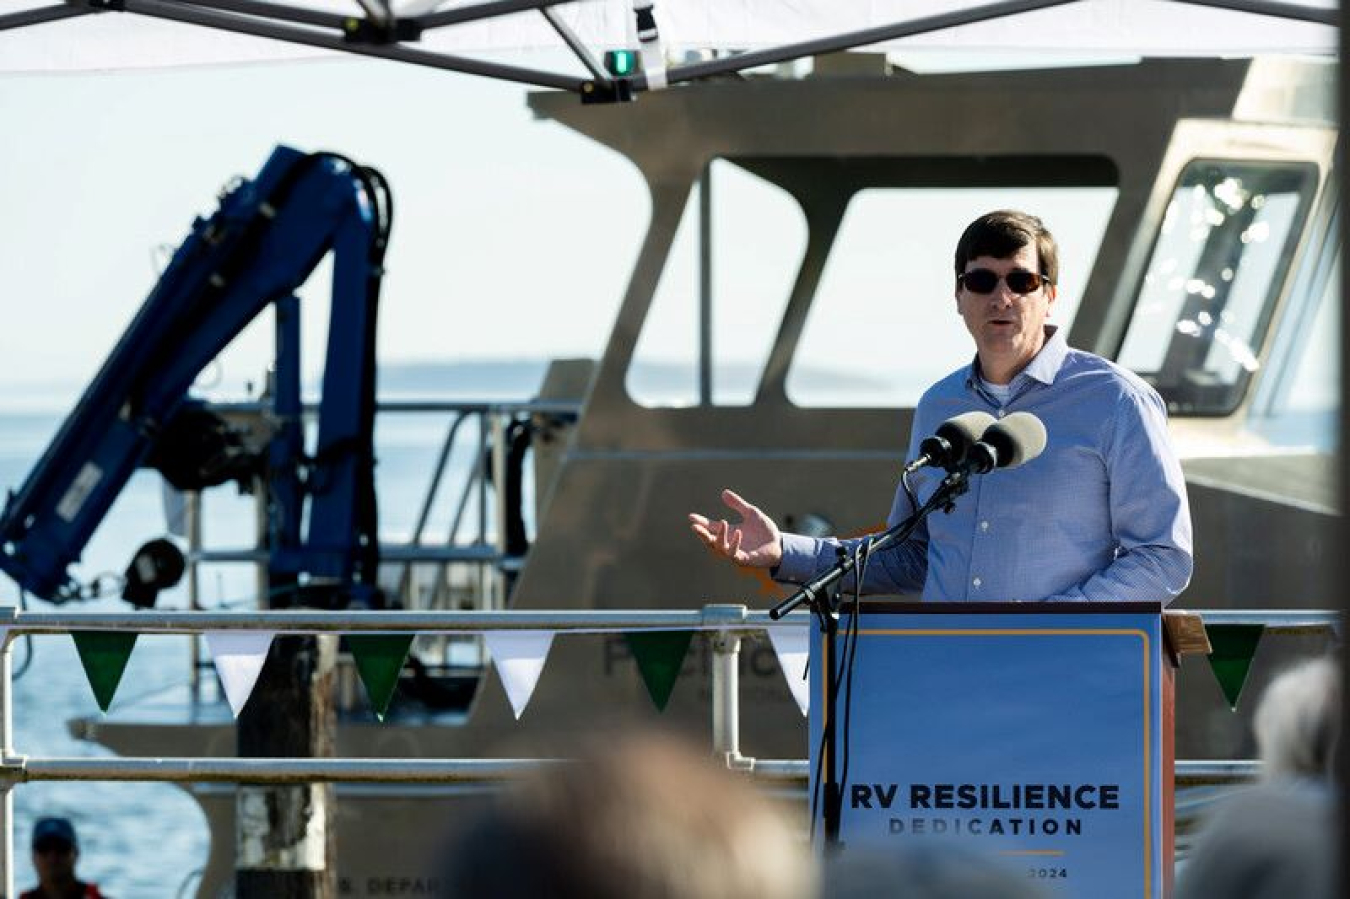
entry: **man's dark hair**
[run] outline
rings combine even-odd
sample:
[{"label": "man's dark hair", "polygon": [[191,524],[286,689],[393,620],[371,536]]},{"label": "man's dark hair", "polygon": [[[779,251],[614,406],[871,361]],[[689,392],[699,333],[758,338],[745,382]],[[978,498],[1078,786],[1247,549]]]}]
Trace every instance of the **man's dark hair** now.
[{"label": "man's dark hair", "polygon": [[999,210],[985,214],[968,225],[958,241],[955,254],[955,272],[958,277],[965,272],[968,261],[983,256],[1003,259],[1013,255],[1026,246],[1034,246],[1038,254],[1041,275],[1053,283],[1058,283],[1058,250],[1054,237],[1038,217],[1015,210]]}]

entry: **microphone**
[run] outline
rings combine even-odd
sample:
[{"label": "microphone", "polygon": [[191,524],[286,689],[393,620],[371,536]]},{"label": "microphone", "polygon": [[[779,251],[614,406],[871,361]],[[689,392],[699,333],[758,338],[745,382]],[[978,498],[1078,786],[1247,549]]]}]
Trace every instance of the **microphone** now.
[{"label": "microphone", "polygon": [[949,419],[938,427],[935,434],[924,439],[920,445],[921,456],[905,465],[905,474],[910,474],[926,466],[942,467],[950,469],[962,462],[970,450],[995,421],[993,415],[980,411],[971,411]]},{"label": "microphone", "polygon": [[1015,412],[989,426],[983,433],[978,442],[971,447],[960,467],[964,474],[984,474],[996,468],[1015,468],[1039,456],[1045,448],[1047,441],[1047,433],[1044,425],[1039,418],[1029,412]]}]

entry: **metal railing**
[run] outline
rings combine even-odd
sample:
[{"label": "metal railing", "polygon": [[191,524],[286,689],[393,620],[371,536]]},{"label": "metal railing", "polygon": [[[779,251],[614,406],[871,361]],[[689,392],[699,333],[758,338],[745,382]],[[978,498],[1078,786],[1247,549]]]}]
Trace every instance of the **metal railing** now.
[{"label": "metal railing", "polygon": [[[405,563],[401,583],[406,585],[409,566],[416,562],[471,562],[477,564],[510,565],[501,545],[501,523],[506,517],[500,489],[494,497],[488,470],[488,458],[499,472],[504,468],[505,437],[508,424],[523,417],[540,416],[560,422],[575,422],[581,409],[579,402],[538,400],[501,402],[443,401],[384,401],[377,403],[376,412],[382,414],[444,414],[450,418],[408,541],[402,544],[381,544],[381,560]],[[478,424],[470,438],[475,457],[455,491],[454,511],[443,547],[426,545],[422,542],[464,426],[471,418]],[[270,556],[265,546],[206,550],[190,533],[187,560],[190,572],[199,563],[250,563],[264,566]],[[272,407],[263,402],[211,403],[210,411],[237,416],[267,416]],[[468,543],[456,543],[471,501],[476,501],[476,529]],[[264,540],[267,529],[263,520],[258,530],[258,541]],[[313,415],[318,409],[312,402],[303,408],[306,415]]]},{"label": "metal railing", "polygon": [[[508,554],[502,522],[523,510],[507,510],[499,479],[490,474],[505,471],[507,431],[513,422],[531,418],[557,424],[575,423],[582,407],[578,401],[536,400],[516,401],[379,401],[375,410],[382,415],[445,415],[447,424],[410,532],[404,542],[380,544],[380,561],[399,565],[395,592],[404,608],[421,608],[412,573],[415,565],[434,565],[433,590],[424,605],[428,608],[449,608],[450,566],[466,566],[479,572],[473,607],[483,610],[505,606],[506,577],[521,568],[522,559]],[[257,595],[267,596],[267,564],[272,555],[266,544],[268,530],[265,485],[259,482],[254,489],[257,523],[254,546],[205,548],[202,536],[204,501],[200,491],[186,493],[185,509],[187,602],[190,609],[201,610],[200,570],[203,565],[248,564],[255,566]],[[208,408],[222,415],[263,420],[273,412],[267,401],[213,402]],[[443,492],[450,512],[447,529],[437,542],[425,542]],[[190,688],[195,697],[200,691],[199,671],[205,666],[196,639],[190,649]],[[319,410],[315,403],[306,403],[302,413],[311,417]],[[458,482],[448,480],[455,468],[464,469]],[[466,452],[473,454],[468,465],[461,463]]]},{"label": "metal railing", "polygon": [[[25,612],[0,607],[0,626],[4,635],[0,650],[0,888],[5,896],[13,896],[13,787],[19,783],[41,781],[104,781],[285,784],[305,782],[378,783],[493,783],[510,779],[540,765],[559,763],[557,759],[155,758],[29,758],[14,751],[12,719],[12,639],[19,635],[58,635],[80,630],[192,635],[221,630],[316,634],[397,633],[473,634],[499,630],[550,630],[560,632],[700,631],[712,636],[711,707],[713,751],[727,766],[768,782],[801,784],[808,780],[807,760],[764,760],[742,756],[739,745],[739,653],[742,638],[785,623],[772,621],[766,611],[753,611],[742,605],[717,604],[694,611],[499,611],[477,612],[431,611],[333,612],[285,611],[220,613],[181,611],[122,613]],[[1331,611],[1200,611],[1206,624],[1263,624],[1272,633],[1323,633],[1339,631],[1341,616]],[[1253,779],[1259,771],[1258,761],[1176,761],[1176,783],[1186,785],[1235,783]],[[807,612],[796,612],[784,620],[788,623],[809,621]]]}]

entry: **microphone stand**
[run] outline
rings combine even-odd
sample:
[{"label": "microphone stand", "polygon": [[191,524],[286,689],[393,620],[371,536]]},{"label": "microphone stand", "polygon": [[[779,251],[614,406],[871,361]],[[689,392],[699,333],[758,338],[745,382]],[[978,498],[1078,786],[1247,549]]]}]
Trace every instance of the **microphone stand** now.
[{"label": "microphone stand", "polygon": [[906,519],[878,535],[865,539],[863,553],[848,553],[840,546],[838,561],[830,568],[814,577],[793,594],[768,611],[770,618],[777,621],[804,602],[815,613],[824,637],[824,658],[829,660],[821,671],[826,683],[826,707],[824,711],[822,751],[827,763],[823,766],[824,818],[824,837],[827,848],[838,848],[842,814],[842,787],[836,774],[837,756],[836,712],[839,698],[839,673],[836,663],[836,646],[839,627],[840,585],[844,577],[855,569],[857,557],[867,558],[871,553],[891,547],[908,539],[923,520],[938,509],[948,513],[953,509],[955,498],[967,492],[972,469],[962,466],[950,472],[927,502]]},{"label": "microphone stand", "polygon": [[[938,508],[948,513],[954,505],[954,499],[968,491],[971,472],[964,468],[958,468],[948,474],[926,503],[910,516],[887,530],[865,540],[866,550],[862,557],[888,548],[909,538],[921,522]],[[822,608],[827,589],[841,580],[856,567],[853,554],[843,554],[835,565],[812,578],[790,596],[769,610],[771,620],[780,619],[803,603],[818,611]],[[828,613],[837,617],[837,609],[830,608]]]}]

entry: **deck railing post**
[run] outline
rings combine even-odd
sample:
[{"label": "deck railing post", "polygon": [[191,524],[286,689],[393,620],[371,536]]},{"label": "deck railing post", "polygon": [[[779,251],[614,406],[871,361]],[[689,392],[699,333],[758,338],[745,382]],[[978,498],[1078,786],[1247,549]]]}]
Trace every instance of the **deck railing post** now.
[{"label": "deck railing post", "polygon": [[720,631],[711,638],[714,657],[712,672],[713,726],[714,752],[730,764],[739,758],[739,658],[741,639],[739,635]]},{"label": "deck railing post", "polygon": [[[741,633],[729,630],[718,630],[711,637],[713,660],[711,668],[711,685],[713,748],[715,755],[730,767],[737,767],[741,759],[739,744],[739,672]],[[747,607],[739,605],[711,605],[703,607],[703,620],[709,624],[740,624],[744,622]]]},{"label": "deck railing post", "polygon": [[[508,518],[506,481],[508,461],[507,432],[507,416],[501,413],[489,412],[484,415],[490,426],[490,440],[492,489],[492,508],[494,523],[494,545],[499,558],[504,558],[507,550],[507,522]],[[505,573],[499,564],[491,567],[490,594],[490,608],[496,610],[504,609],[506,604],[505,587]]]},{"label": "deck railing post", "polygon": [[[15,895],[14,888],[13,792],[14,782],[6,778],[0,785],[0,899],[10,899]],[[6,629],[0,636],[0,758],[7,766],[14,758],[12,731],[12,634]]]},{"label": "deck railing post", "polygon": [[[196,556],[202,549],[202,496],[200,491],[193,490],[185,492],[185,526],[189,549],[186,574],[188,608],[196,612],[202,609],[200,593],[200,564]],[[200,700],[202,683],[201,670],[202,655],[200,635],[194,634],[189,637],[190,653],[190,690],[194,700]]]}]

